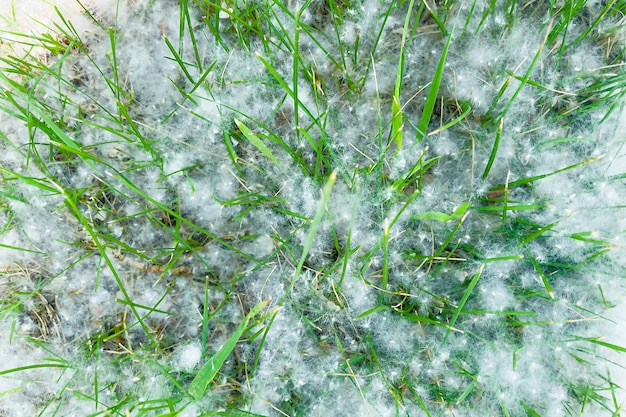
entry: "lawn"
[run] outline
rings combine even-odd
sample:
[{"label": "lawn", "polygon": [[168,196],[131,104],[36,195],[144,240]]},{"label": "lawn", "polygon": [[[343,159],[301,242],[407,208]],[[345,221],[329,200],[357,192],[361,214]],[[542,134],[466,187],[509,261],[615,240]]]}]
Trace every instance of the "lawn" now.
[{"label": "lawn", "polygon": [[52,4],[43,0],[22,1],[0,0],[0,416],[416,416],[619,416],[625,396],[626,310],[626,108],[626,1],[346,0],[68,0]]}]

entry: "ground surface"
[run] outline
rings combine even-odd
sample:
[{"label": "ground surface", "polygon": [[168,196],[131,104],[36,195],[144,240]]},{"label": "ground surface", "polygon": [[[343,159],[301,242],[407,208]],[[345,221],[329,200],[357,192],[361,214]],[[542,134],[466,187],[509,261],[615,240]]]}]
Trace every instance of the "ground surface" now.
[{"label": "ground surface", "polygon": [[3,19],[0,106],[0,415],[239,416],[605,416],[619,415],[624,397],[624,244],[626,196],[624,85],[625,1],[568,1],[318,2],[98,1],[58,2],[59,14],[48,3],[0,0]]}]

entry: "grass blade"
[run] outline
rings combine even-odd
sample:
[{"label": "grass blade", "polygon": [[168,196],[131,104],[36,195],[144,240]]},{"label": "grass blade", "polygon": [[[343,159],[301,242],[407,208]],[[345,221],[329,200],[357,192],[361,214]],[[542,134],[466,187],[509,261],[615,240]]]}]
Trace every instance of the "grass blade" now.
[{"label": "grass blade", "polygon": [[[486,265],[482,264],[472,278],[467,289],[466,290],[453,315],[451,319],[449,325],[451,329],[455,324],[458,317],[462,311],[465,304],[469,298],[474,289],[477,284],[480,277]],[[441,346],[445,344],[449,335],[451,331],[449,328],[442,341]]]},{"label": "grass blade", "polygon": [[[513,181],[508,184],[509,189],[515,187],[522,185],[529,184],[547,177],[591,163],[599,160],[604,158],[605,154],[589,158],[580,162],[561,168],[551,172],[521,179],[519,180]],[[489,189],[490,192],[502,190],[506,187],[506,184],[498,184],[498,185]]]},{"label": "grass blade", "polygon": [[433,113],[441,83],[446,60],[452,37],[451,32],[448,36],[445,46],[443,50],[434,76],[430,88],[420,121],[416,140],[420,141],[426,137],[429,123]]},{"label": "grass blade", "polygon": [[538,274],[540,275],[543,284],[550,298],[554,300],[555,298],[553,291],[547,277],[544,272],[539,263],[536,259],[527,252],[526,256],[529,260]]},{"label": "grass blade", "polygon": [[470,113],[472,109],[470,103],[467,101],[459,101],[461,112],[461,114],[449,122],[427,134],[430,136],[434,135],[443,131],[455,125],[465,119]]},{"label": "grass blade", "polygon": [[322,190],[322,198],[321,200],[312,224],[306,239],[300,259],[296,268],[289,288],[280,304],[282,305],[291,292],[295,284],[295,282],[303,267],[307,256],[309,252],[318,229],[320,225],[328,203],[330,201],[330,197],[332,190],[337,178],[337,172],[333,171]]},{"label": "grass blade", "polygon": [[234,349],[240,338],[247,332],[250,321],[269,303],[270,299],[266,299],[255,306],[240,324],[235,331],[219,351],[214,354],[209,360],[200,370],[189,386],[188,391],[196,400],[199,400],[205,392],[208,386],[215,377],[228,357]]},{"label": "grass blade", "polygon": [[503,127],[504,118],[501,118],[499,124],[498,130],[497,131],[496,136],[489,159],[482,176],[483,180],[486,179],[491,169],[496,156],[500,141]]},{"label": "grass blade", "polygon": [[65,369],[69,367],[68,365],[60,364],[37,364],[35,365],[31,365],[4,370],[0,371],[0,376],[12,373],[30,370],[38,368],[63,368]]},{"label": "grass blade", "polygon": [[394,95],[392,105],[392,139],[390,143],[395,143],[398,151],[402,149],[403,129],[403,113],[402,108],[400,104],[398,95]]},{"label": "grass blade", "polygon": [[411,216],[412,219],[417,220],[433,220],[441,222],[445,222],[457,219],[463,216],[471,205],[471,202],[466,202],[454,211],[452,214],[448,215],[444,213],[438,212],[432,212],[418,213]]},{"label": "grass blade", "polygon": [[276,157],[274,156],[269,148],[241,121],[235,118],[234,122],[245,137],[254,146],[265,156],[269,159],[279,168],[281,167],[280,163]]},{"label": "grass blade", "polygon": [[407,41],[407,35],[409,31],[409,24],[414,4],[414,0],[411,0],[406,16],[402,33],[402,38],[400,48],[400,53],[397,72],[393,99],[392,104],[392,139],[390,143],[396,143],[398,152],[402,147],[403,116],[402,107],[400,103],[400,92],[404,70],[405,54],[405,45]]},{"label": "grass blade", "polygon": [[389,265],[388,261],[389,255],[389,230],[390,228],[388,219],[385,219],[383,238],[382,244],[383,248],[383,263],[382,280],[381,287],[383,291],[386,291],[387,289],[389,270]]}]

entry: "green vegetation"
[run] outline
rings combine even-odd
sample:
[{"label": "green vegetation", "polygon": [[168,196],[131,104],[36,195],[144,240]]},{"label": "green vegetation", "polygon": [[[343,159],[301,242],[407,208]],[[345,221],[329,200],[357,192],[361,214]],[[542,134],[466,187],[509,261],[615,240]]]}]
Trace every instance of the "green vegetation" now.
[{"label": "green vegetation", "polygon": [[[466,416],[618,416],[624,396],[616,376],[623,368],[616,359],[626,351],[615,331],[614,311],[623,297],[624,169],[619,166],[623,143],[625,1],[502,2],[456,1],[314,1],[182,0],[115,2],[111,8],[79,2],[82,14],[70,17],[57,8],[57,21],[32,34],[12,27],[0,33],[0,269],[0,398],[0,415],[181,416],[318,416],[323,415]],[[2,17],[13,25],[15,11]]]}]

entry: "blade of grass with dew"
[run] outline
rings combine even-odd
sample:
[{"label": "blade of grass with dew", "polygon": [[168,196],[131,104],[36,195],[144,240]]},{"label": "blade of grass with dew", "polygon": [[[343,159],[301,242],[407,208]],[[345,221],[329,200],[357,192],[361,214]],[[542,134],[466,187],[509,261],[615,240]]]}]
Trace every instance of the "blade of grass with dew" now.
[{"label": "blade of grass with dew", "polygon": [[449,34],[443,22],[435,12],[428,4],[427,2],[424,2],[424,4],[432,18],[435,22],[439,29],[444,35],[444,36],[448,36]]},{"label": "blade of grass with dew", "polygon": [[228,357],[234,349],[240,338],[249,330],[248,326],[251,320],[269,303],[270,299],[267,299],[257,304],[246,316],[235,331],[220,349],[209,360],[198,372],[196,376],[189,385],[188,392],[198,401],[205,392],[211,382],[215,377]]},{"label": "blade of grass with dew", "polygon": [[[84,157],[80,156],[85,154],[81,147],[60,128],[45,112],[36,105],[32,105],[27,109],[19,105],[9,92],[5,92],[9,100],[22,112],[29,122],[29,124],[34,124],[47,134],[51,141],[58,144],[60,148],[63,143],[67,148],[67,150],[77,155],[91,168],[95,171],[98,172],[90,157]],[[41,120],[35,120],[32,118],[33,112]]]},{"label": "blade of grass with dew", "polygon": [[546,226],[542,227],[540,227],[537,231],[530,234],[519,242],[517,246],[523,246],[542,235],[553,228],[553,227],[557,225],[561,220],[558,220]]},{"label": "blade of grass with dew", "polygon": [[280,163],[267,146],[242,122],[235,117],[234,121],[237,126],[247,140],[254,146],[265,156],[269,159],[280,169],[281,167]]},{"label": "blade of grass with dew", "polygon": [[465,390],[459,397],[455,402],[457,403],[455,404],[459,404],[464,401],[467,396],[473,391],[475,387],[477,382],[477,381],[475,376],[472,381]]},{"label": "blade of grass with dew", "polygon": [[402,107],[399,100],[399,95],[400,93],[398,86],[394,94],[392,102],[392,135],[390,143],[395,143],[399,152],[402,148],[403,134],[403,130],[404,126],[403,121],[403,114]]},{"label": "blade of grass with dew", "polygon": [[546,290],[546,291],[551,299],[554,300],[555,298],[553,291],[547,277],[544,272],[539,263],[527,250],[524,258],[528,259],[536,271],[539,275]]},{"label": "blade of grass with dew", "polygon": [[[286,151],[301,168],[303,173],[308,177],[315,176],[312,168],[309,167],[305,158],[296,150],[289,145],[281,136],[277,134],[268,126],[261,121],[246,114],[239,109],[223,104],[221,106],[241,115],[261,128],[268,133],[256,133],[257,137],[266,139],[278,144],[282,149]],[[307,131],[301,128],[300,130],[316,153],[320,159],[324,150],[322,145],[318,145]],[[211,121],[196,113],[190,112],[191,113],[208,123],[212,123]],[[321,129],[323,129],[323,125],[319,124],[319,120],[314,120],[314,123]],[[326,164],[328,169],[330,166],[330,162],[326,159],[322,159]],[[324,142],[324,139],[320,137],[320,142]],[[229,132],[231,136],[233,132]],[[322,131],[322,135],[324,135],[323,130]]]},{"label": "blade of grass with dew", "polygon": [[389,223],[389,226],[388,224],[389,229],[393,227],[393,226],[397,221],[400,217],[401,215],[409,205],[416,197],[420,195],[420,194],[419,190],[415,190],[403,204],[401,208],[400,209]]},{"label": "blade of grass with dew", "polygon": [[441,222],[445,222],[458,219],[464,215],[467,211],[471,204],[471,202],[466,202],[458,208],[450,215],[444,213],[438,212],[427,212],[414,214],[410,217],[415,220],[433,220]]},{"label": "blade of grass with dew", "polygon": [[[525,205],[507,204],[506,209],[508,211],[529,211],[547,208],[548,206],[544,204],[533,204]],[[473,210],[483,212],[502,212],[504,205],[494,205],[492,206],[477,206],[473,208]],[[511,201],[508,202],[511,203]]]},{"label": "blade of grass with dew", "polygon": [[195,84],[195,81],[192,76],[189,72],[187,68],[187,63],[183,61],[182,57],[181,57],[167,37],[163,36],[163,40],[167,47],[170,51],[172,53],[173,59],[178,65],[178,66],[187,79],[191,84]]},{"label": "blade of grass with dew", "polygon": [[399,152],[402,148],[403,130],[403,113],[400,101],[400,93],[404,71],[405,59],[405,45],[406,45],[410,19],[413,10],[414,0],[411,0],[405,19],[400,47],[399,59],[397,71],[393,98],[392,101],[392,122],[391,139],[390,143],[395,143]]},{"label": "blade of grass with dew", "polygon": [[409,205],[420,193],[417,189],[416,191],[411,194],[407,200],[398,211],[394,217],[390,222],[388,218],[385,219],[384,226],[382,242],[383,252],[383,265],[381,287],[383,291],[387,290],[388,279],[389,273],[389,265],[388,261],[389,255],[389,236],[390,230],[405,210]]},{"label": "blade of grass with dew", "polygon": [[[436,278],[447,266],[448,262],[452,261],[461,262],[465,262],[466,260],[464,257],[454,256],[461,242],[461,239],[457,239],[456,243],[454,245],[451,249],[446,249],[450,246],[446,245],[442,245],[437,252],[438,256],[431,258],[433,262],[436,258],[439,262],[439,266],[431,272],[431,279]],[[447,252],[443,258],[438,255],[443,254],[443,251]]]},{"label": "blade of grass with dew", "polygon": [[323,216],[326,211],[328,203],[329,203],[332,190],[337,178],[337,172],[333,170],[322,190],[322,194],[317,211],[310,228],[304,245],[300,259],[295,270],[289,287],[280,303],[282,306],[293,289],[297,278],[300,274],[309,251],[312,245],[318,229],[321,224]]},{"label": "blade of grass with dew", "polygon": [[429,317],[422,316],[395,308],[383,304],[381,304],[364,312],[358,315],[356,319],[361,319],[369,315],[374,314],[381,311],[391,310],[395,313],[399,314],[403,317],[412,322],[421,323],[425,323],[434,325],[446,328],[449,331],[461,332],[460,330],[453,327],[443,322],[429,318]]},{"label": "blade of grass with dew", "polygon": [[185,37],[185,27],[188,28],[187,32],[189,35],[194,54],[195,61],[198,72],[203,72],[203,59],[198,48],[198,45],[193,28],[194,24],[192,22],[189,10],[188,0],[180,0],[179,3],[180,7],[179,32],[179,55],[183,56],[183,44]]},{"label": "blade of grass with dew", "polygon": [[357,316],[356,317],[357,320],[380,311],[385,311],[390,309],[392,308],[386,305],[379,305],[362,313]]},{"label": "blade of grass with dew", "polygon": [[452,127],[460,122],[466,118],[470,113],[472,109],[469,101],[459,101],[459,104],[461,104],[461,114],[447,123],[433,131],[427,134],[428,136],[432,136]]},{"label": "blade of grass with dew", "polygon": [[166,122],[184,105],[187,100],[190,100],[193,104],[197,105],[196,101],[192,95],[204,82],[216,65],[218,61],[214,60],[204,71],[196,82],[188,92],[183,90],[172,78],[169,78],[172,83],[175,87],[181,94],[183,96],[183,100],[163,119],[162,124]]},{"label": "blade of grass with dew", "polygon": [[346,235],[346,242],[344,247],[343,262],[341,272],[341,276],[337,286],[341,288],[342,284],[347,272],[350,259],[350,256],[356,252],[359,248],[358,244],[355,248],[351,248],[352,234],[355,219],[356,215],[356,210],[359,199],[360,193],[360,182],[356,178],[354,187],[356,188],[355,196],[357,196],[354,200],[352,207],[349,223],[348,229]]},{"label": "blade of grass with dew", "polygon": [[[530,78],[532,72],[538,62],[542,52],[546,44],[550,30],[549,26],[542,42],[534,56],[532,61],[526,71],[517,88],[507,103],[504,107],[494,119],[500,119],[504,118],[513,103],[526,85]],[[487,112],[485,116],[486,119],[491,119],[491,113],[495,108],[495,107],[500,97],[496,97],[490,108]]]},{"label": "blade of grass with dew", "polygon": [[586,231],[584,232],[577,232],[569,235],[570,238],[580,241],[608,247],[615,247],[615,244],[608,241],[593,238],[597,236],[597,233],[592,231]]},{"label": "blade of grass with dew", "polygon": [[[430,262],[429,271],[432,266],[432,264],[436,259],[440,259],[444,251],[448,248],[457,232],[467,217],[471,213],[466,212],[457,222],[444,241],[433,255],[430,256]],[[461,240],[457,239],[457,246],[459,245]],[[445,257],[444,260],[449,258],[450,257]]]},{"label": "blade of grass with dew", "polygon": [[263,64],[268,71],[285,91],[292,99],[299,104],[299,109],[303,110],[305,113],[322,132],[326,130],[320,124],[318,118],[314,117],[312,112],[310,111],[308,107],[303,104],[296,94],[288,85],[282,78],[278,72],[270,62],[257,52],[256,54],[258,58]]},{"label": "blade of grass with dew", "polygon": [[[469,298],[478,282],[479,279],[486,265],[482,264],[472,278],[450,321],[449,326],[454,327],[459,316],[462,311],[465,304]],[[442,341],[440,346],[442,346],[446,343],[451,331],[449,328]]]},{"label": "blade of grass with dew", "polygon": [[[336,44],[339,49],[339,54],[341,62],[341,67],[336,63],[335,65],[343,70],[343,72],[347,72],[348,67],[346,61],[346,49],[343,44],[342,37],[342,32],[341,25],[345,22],[341,14],[341,9],[334,0],[329,0],[328,2],[331,15],[333,30],[336,40]],[[358,46],[358,35],[357,37],[356,43]],[[355,49],[354,54],[358,53]]]},{"label": "blade of grass with dew", "polygon": [[121,95],[122,91],[120,86],[118,70],[118,64],[117,59],[116,48],[115,29],[111,27],[108,30],[111,47],[110,51],[107,54],[112,72],[113,79],[111,80],[105,77],[105,80],[111,89],[116,98],[117,103],[121,102]]},{"label": "blade of grass with dew", "polygon": [[516,255],[498,257],[486,258],[480,259],[481,264],[482,263],[488,263],[493,262],[508,261],[519,260],[524,258],[524,254],[520,254]]},{"label": "blade of grass with dew", "polygon": [[[326,170],[330,170],[331,164],[328,157],[324,157],[324,140],[323,136],[319,138],[319,143],[316,143],[314,139],[309,132],[301,128],[300,129],[301,133],[309,143],[311,147],[314,151],[316,156],[315,161],[315,166],[313,170],[313,179],[317,184],[319,177],[320,173]],[[305,171],[305,166],[308,170],[308,167],[305,161],[300,162],[301,157],[297,159],[298,162],[303,166],[303,171]]]},{"label": "blade of grass with dew", "polygon": [[[503,128],[504,118],[501,118],[499,122],[499,126],[497,130],[496,137],[486,166],[482,175],[483,180],[486,179],[490,171],[495,160],[500,141]],[[508,175],[507,178],[508,180]]]},{"label": "blade of grass with dew", "polygon": [[393,311],[399,314],[403,317],[412,322],[421,323],[425,323],[434,325],[442,327],[447,330],[447,334],[453,331],[457,333],[463,333],[463,331],[457,328],[453,327],[453,325],[445,323],[445,322],[433,319],[398,309],[394,308]]},{"label": "blade of grass with dew", "polygon": [[427,135],[428,126],[430,122],[433,113],[442,79],[446,61],[452,38],[452,33],[449,33],[437,67],[433,78],[420,120],[416,139],[419,141],[423,140]]},{"label": "blade of grass with dew", "polygon": [[383,291],[387,291],[388,275],[388,264],[389,250],[388,246],[389,240],[389,230],[390,228],[389,223],[389,219],[385,218],[384,227],[382,243],[383,251],[383,263],[382,276],[381,287]]},{"label": "blade of grass with dew", "polygon": [[600,337],[577,337],[573,340],[584,341],[604,347],[612,350],[619,353],[626,353],[626,347],[602,341]]},{"label": "blade of grass with dew", "polygon": [[61,368],[65,369],[69,368],[69,364],[57,364],[52,363],[48,364],[40,364],[30,365],[14,368],[4,370],[0,371],[0,376],[18,372],[41,368]]},{"label": "blade of grass with dew", "polygon": [[370,355],[369,355],[371,359],[375,364],[379,374],[389,393],[391,394],[395,401],[396,415],[398,415],[398,406],[402,406],[402,395],[399,391],[397,387],[390,383],[389,380],[385,374],[385,369],[381,363],[379,356],[374,345],[374,341],[368,331],[365,338],[365,342],[369,347]]},{"label": "blade of grass with dew", "polygon": [[[594,162],[598,161],[606,156],[605,154],[589,158],[580,162],[564,167],[548,173],[513,181],[508,184],[509,188],[532,183],[532,182],[572,169]],[[506,184],[499,184],[494,187],[490,188],[489,191],[496,191],[503,190]]]},{"label": "blade of grass with dew", "polygon": [[409,185],[416,181],[418,182],[417,190],[421,192],[421,178],[424,173],[439,161],[440,157],[436,157],[423,161],[423,158],[428,151],[428,147],[422,151],[420,157],[411,170],[393,182],[391,186],[392,189],[401,192]]}]

